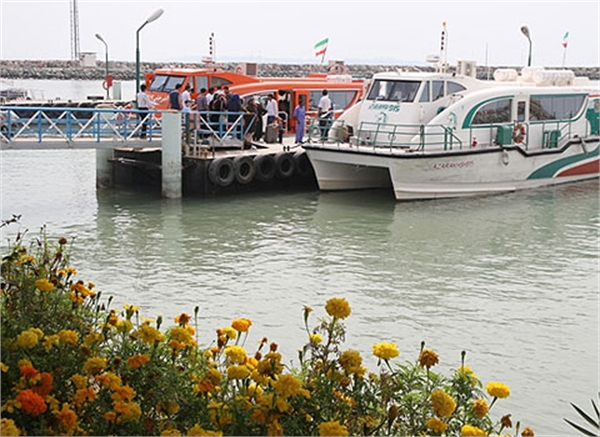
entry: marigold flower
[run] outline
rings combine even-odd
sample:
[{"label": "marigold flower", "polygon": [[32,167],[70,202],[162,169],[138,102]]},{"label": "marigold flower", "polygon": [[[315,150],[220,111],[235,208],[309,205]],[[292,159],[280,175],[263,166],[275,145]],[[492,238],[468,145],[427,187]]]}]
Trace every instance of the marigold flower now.
[{"label": "marigold flower", "polygon": [[246,318],[237,318],[232,321],[232,327],[239,332],[247,332],[249,328],[252,324],[251,320],[250,320]]},{"label": "marigold flower", "polygon": [[243,364],[245,361],[247,356],[244,348],[240,346],[229,346],[225,348],[225,355],[234,363]]},{"label": "marigold flower", "polygon": [[348,431],[346,427],[342,425],[337,421],[330,421],[321,423],[318,427],[319,429],[319,436],[349,436]]},{"label": "marigold flower", "polygon": [[231,327],[226,327],[221,329],[222,333],[222,334],[228,338],[229,339],[235,340],[237,337],[237,331]]},{"label": "marigold flower", "polygon": [[9,368],[9,366],[8,366],[4,363],[0,363],[0,368],[3,373],[4,373],[8,372]]},{"label": "marigold flower", "polygon": [[227,368],[227,376],[231,379],[244,379],[250,376],[251,372],[249,368],[247,366],[243,365],[232,365]]},{"label": "marigold flower", "polygon": [[132,401],[136,393],[134,389],[128,385],[123,386],[118,386],[114,388],[111,398],[116,401],[121,401],[128,402]]},{"label": "marigold flower", "polygon": [[70,435],[74,434],[74,432],[78,424],[77,415],[74,411],[70,409],[68,404],[64,403],[61,410],[54,412],[54,416],[55,415],[59,422],[59,428],[63,431]]},{"label": "marigold flower", "polygon": [[354,350],[347,350],[342,353],[339,360],[341,366],[347,374],[364,374],[364,369],[362,366],[362,358],[359,352]]},{"label": "marigold flower", "polygon": [[54,284],[47,279],[46,278],[42,278],[35,281],[35,287],[41,291],[43,292],[47,292],[51,291],[55,288]]},{"label": "marigold flower", "polygon": [[162,431],[160,435],[161,436],[182,436],[182,433],[178,430],[175,428],[171,428],[173,429],[167,429]]},{"label": "marigold flower", "polygon": [[507,414],[503,416],[502,417],[500,421],[500,422],[503,428],[510,428],[512,427],[511,414]]},{"label": "marigold flower", "polygon": [[277,393],[285,399],[294,396],[300,395],[309,398],[310,394],[307,389],[303,389],[302,382],[292,375],[288,374],[284,375],[280,375],[273,384],[273,387]]},{"label": "marigold flower", "polygon": [[133,329],[133,325],[131,321],[127,319],[122,319],[118,321],[116,326],[118,331],[122,333],[127,333]]},{"label": "marigold flower", "polygon": [[522,437],[534,437],[535,435],[533,429],[532,429],[529,427],[525,427],[522,432]]},{"label": "marigold flower", "polygon": [[330,298],[326,303],[325,307],[326,311],[330,316],[335,318],[344,319],[348,317],[351,313],[351,309],[349,304],[346,299],[342,298]]},{"label": "marigold flower", "polygon": [[7,419],[3,418],[1,419],[0,420],[0,435],[5,436],[17,436],[21,435],[21,432],[12,419]]},{"label": "marigold flower", "polygon": [[431,430],[437,434],[441,434],[447,429],[448,425],[447,423],[439,419],[434,417],[427,420],[425,424],[426,427]]},{"label": "marigold flower", "polygon": [[32,366],[27,365],[19,367],[21,375],[27,379],[32,379],[39,375],[39,371]]},{"label": "marigold flower", "polygon": [[500,398],[507,398],[510,394],[510,390],[508,386],[500,382],[491,382],[487,384],[486,389],[490,396]]},{"label": "marigold flower", "polygon": [[206,430],[202,428],[197,424],[188,430],[188,431],[186,435],[189,436],[217,436],[222,437],[222,432],[218,432],[214,431]]},{"label": "marigold flower", "polygon": [[424,348],[421,353],[419,359],[419,363],[422,368],[430,368],[439,362],[439,358],[437,353],[430,349]]},{"label": "marigold flower", "polygon": [[82,389],[86,387],[87,386],[88,378],[83,376],[83,375],[78,374],[74,374],[70,379],[77,389]]},{"label": "marigold flower", "polygon": [[267,436],[283,436],[284,432],[283,428],[276,418],[274,421],[269,424],[267,431]]},{"label": "marigold flower", "polygon": [[171,340],[181,343],[185,345],[189,345],[193,339],[189,331],[182,327],[174,327],[170,329],[170,334]]},{"label": "marigold flower", "polygon": [[34,327],[20,333],[16,338],[16,342],[18,346],[24,349],[32,349],[38,344],[39,338],[36,332],[34,332]]},{"label": "marigold flower", "polygon": [[313,333],[309,335],[309,342],[314,345],[317,345],[322,343],[323,339],[321,335],[317,333]]},{"label": "marigold flower", "polygon": [[38,394],[44,399],[52,390],[53,384],[53,378],[51,374],[47,372],[43,372],[39,375],[39,379],[36,383],[32,388],[33,391]]},{"label": "marigold flower", "polygon": [[88,402],[92,402],[96,400],[98,394],[91,388],[82,388],[77,390],[73,396],[72,403],[78,407],[82,406]]},{"label": "marigold flower", "polygon": [[461,429],[461,436],[486,436],[489,434],[483,430],[477,427],[467,424],[465,424]]},{"label": "marigold flower", "polygon": [[136,369],[143,366],[150,360],[150,356],[146,355],[135,355],[128,358],[127,361],[128,366],[132,369]]},{"label": "marigold flower", "polygon": [[442,417],[450,417],[456,408],[456,403],[454,399],[448,394],[442,390],[436,390],[431,393],[431,399],[434,411],[435,414]]},{"label": "marigold flower", "polygon": [[97,375],[101,373],[105,369],[107,361],[105,358],[92,357],[94,358],[89,358],[83,366],[84,372],[90,375]]},{"label": "marigold flower", "polygon": [[155,328],[151,327],[149,324],[142,324],[138,330],[133,333],[134,337],[141,339],[144,342],[148,344],[153,345],[160,342],[165,341],[165,338],[163,334]]},{"label": "marigold flower", "polygon": [[46,351],[51,351],[52,347],[58,345],[60,342],[60,338],[59,336],[55,334],[56,335],[51,335],[47,336],[44,338],[43,345]]},{"label": "marigold flower", "polygon": [[372,346],[374,356],[375,356],[381,359],[388,360],[396,357],[400,354],[395,343],[380,343]]},{"label": "marigold flower", "polygon": [[489,407],[487,401],[484,399],[476,399],[473,403],[473,409],[476,415],[481,418],[485,416],[488,412],[489,411]]},{"label": "marigold flower", "polygon": [[103,387],[113,391],[117,390],[118,388],[122,386],[122,381],[121,377],[112,372],[106,372],[102,374],[97,376],[96,375],[96,379]]},{"label": "marigold flower", "polygon": [[109,411],[104,414],[103,417],[106,421],[113,423],[116,421],[116,413],[113,411]]},{"label": "marigold flower", "polygon": [[27,414],[35,417],[43,413],[47,410],[47,406],[42,397],[30,389],[27,389],[22,391],[17,395],[16,399],[21,405],[21,410]]},{"label": "marigold flower", "polygon": [[190,316],[189,315],[185,313],[181,313],[181,314],[175,317],[174,322],[178,325],[184,326],[184,325],[188,324],[190,320]]},{"label": "marigold flower", "polygon": [[117,422],[133,422],[138,420],[141,416],[141,409],[139,405],[134,402],[129,402],[117,401],[113,403],[114,411],[118,414]]},{"label": "marigold flower", "polygon": [[79,340],[79,336],[77,332],[72,330],[61,330],[58,334],[59,339],[60,343],[70,345],[77,345]]}]

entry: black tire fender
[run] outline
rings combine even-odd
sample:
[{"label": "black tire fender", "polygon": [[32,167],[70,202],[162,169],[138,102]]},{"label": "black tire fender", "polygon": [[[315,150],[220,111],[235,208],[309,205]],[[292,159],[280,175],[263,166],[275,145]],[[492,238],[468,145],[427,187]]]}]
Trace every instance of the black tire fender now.
[{"label": "black tire fender", "polygon": [[256,173],[256,169],[254,161],[250,156],[244,155],[246,156],[238,156],[233,159],[233,163],[235,175],[237,182],[243,185],[250,183],[254,178]]},{"label": "black tire fender", "polygon": [[312,165],[308,157],[307,153],[303,150],[299,150],[294,153],[293,158],[295,162],[296,173],[297,173],[299,177],[304,178],[309,176],[313,173]]},{"label": "black tire fender", "polygon": [[253,161],[255,166],[256,173],[255,177],[259,180],[265,182],[272,180],[275,175],[277,170],[275,160],[273,155],[269,154],[262,154],[254,157]]},{"label": "black tire fender", "polygon": [[276,166],[277,176],[282,179],[287,179],[291,177],[294,173],[295,169],[295,162],[292,154],[283,152],[275,154],[275,160]]},{"label": "black tire fender", "polygon": [[210,163],[208,172],[209,178],[213,184],[223,187],[227,187],[232,183],[235,178],[235,174],[233,162],[231,159],[225,158],[219,158]]}]

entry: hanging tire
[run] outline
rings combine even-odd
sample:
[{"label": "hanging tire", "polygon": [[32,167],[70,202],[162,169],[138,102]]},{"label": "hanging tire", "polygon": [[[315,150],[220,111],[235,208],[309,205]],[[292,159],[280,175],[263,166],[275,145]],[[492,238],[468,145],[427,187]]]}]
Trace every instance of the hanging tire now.
[{"label": "hanging tire", "polygon": [[282,179],[286,179],[290,178],[293,174],[295,169],[295,162],[292,154],[288,153],[276,153],[275,158],[277,176]]},{"label": "hanging tire", "polygon": [[253,159],[249,156],[238,156],[233,159],[233,165],[235,174],[235,178],[237,182],[243,185],[249,184],[254,179],[256,172],[255,165]]},{"label": "hanging tire", "polygon": [[308,157],[308,156],[304,150],[299,150],[294,153],[293,158],[295,162],[295,166],[296,172],[300,178],[305,178],[311,175],[313,170],[312,169],[312,165]]},{"label": "hanging tire", "polygon": [[261,154],[263,155],[258,155],[253,158],[256,173],[255,176],[258,180],[265,182],[271,181],[274,177],[277,169],[274,157],[270,154]]},{"label": "hanging tire", "polygon": [[230,185],[235,178],[235,174],[233,162],[231,159],[224,158],[220,158],[215,160],[210,164],[208,172],[210,181],[214,184],[222,187],[226,187]]}]

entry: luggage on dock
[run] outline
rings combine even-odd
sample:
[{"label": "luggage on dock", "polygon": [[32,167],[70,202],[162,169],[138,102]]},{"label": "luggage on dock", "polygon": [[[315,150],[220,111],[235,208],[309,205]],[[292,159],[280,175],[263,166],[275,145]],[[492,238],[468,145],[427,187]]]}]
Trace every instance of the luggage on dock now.
[{"label": "luggage on dock", "polygon": [[266,129],[265,140],[266,143],[276,143],[278,139],[278,128],[276,124],[270,124],[272,125],[268,125]]}]

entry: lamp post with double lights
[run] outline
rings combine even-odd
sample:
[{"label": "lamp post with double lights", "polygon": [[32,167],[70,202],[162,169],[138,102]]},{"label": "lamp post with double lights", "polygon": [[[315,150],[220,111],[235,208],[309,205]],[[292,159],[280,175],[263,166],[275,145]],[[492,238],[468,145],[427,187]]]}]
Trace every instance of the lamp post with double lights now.
[{"label": "lamp post with double lights", "polygon": [[526,25],[523,25],[520,30],[526,37],[528,39],[529,45],[528,62],[528,66],[531,66],[532,54],[532,43],[530,35],[530,31]]}]

